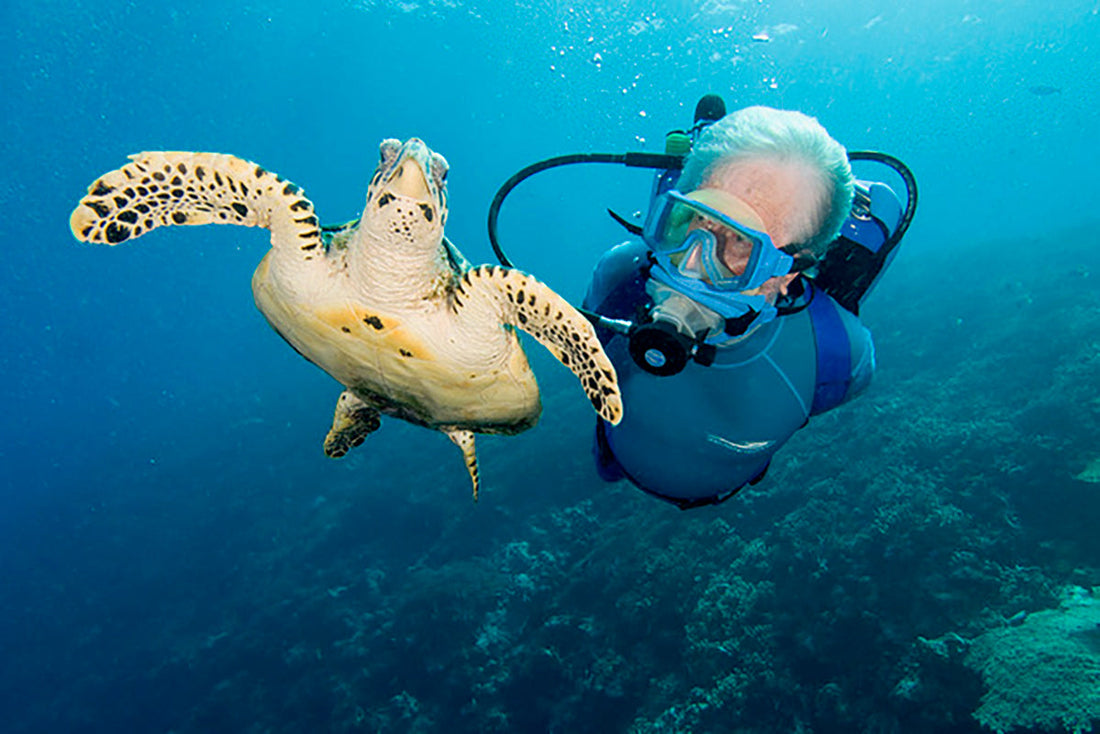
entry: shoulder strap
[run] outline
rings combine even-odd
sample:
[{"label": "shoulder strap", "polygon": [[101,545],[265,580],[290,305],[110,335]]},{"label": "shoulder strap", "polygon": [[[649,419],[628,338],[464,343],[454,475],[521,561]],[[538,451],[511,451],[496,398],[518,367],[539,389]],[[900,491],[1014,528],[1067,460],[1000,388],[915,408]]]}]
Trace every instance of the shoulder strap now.
[{"label": "shoulder strap", "polygon": [[811,415],[821,414],[842,403],[848,392],[851,376],[851,348],[847,330],[839,313],[837,304],[823,292],[818,290],[808,307],[816,342],[816,380]]}]

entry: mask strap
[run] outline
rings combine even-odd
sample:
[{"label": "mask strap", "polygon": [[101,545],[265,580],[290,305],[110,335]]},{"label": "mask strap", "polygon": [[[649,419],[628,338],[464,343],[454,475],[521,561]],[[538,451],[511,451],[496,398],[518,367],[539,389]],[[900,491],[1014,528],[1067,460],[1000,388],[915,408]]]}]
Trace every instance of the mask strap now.
[{"label": "mask strap", "polygon": [[818,262],[817,258],[803,249],[803,245],[799,243],[794,243],[778,249],[782,252],[792,257],[793,261],[789,273],[801,273],[814,267]]}]

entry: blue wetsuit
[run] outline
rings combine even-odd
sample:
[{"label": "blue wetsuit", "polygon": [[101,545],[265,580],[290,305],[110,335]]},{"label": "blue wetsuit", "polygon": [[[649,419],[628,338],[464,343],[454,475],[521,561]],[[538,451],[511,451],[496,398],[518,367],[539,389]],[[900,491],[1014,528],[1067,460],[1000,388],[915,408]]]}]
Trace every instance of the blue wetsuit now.
[{"label": "blue wetsuit", "polygon": [[[601,422],[597,431],[597,456],[601,475],[608,479],[624,476],[641,488],[685,508],[722,501],[750,482],[762,477],[774,453],[812,416],[850,399],[868,386],[874,369],[874,351],[870,332],[852,315],[823,292],[806,285],[809,307],[766,323],[737,344],[719,348],[713,364],[706,366],[690,361],[680,374],[662,377],[643,372],[628,355],[628,338],[601,328],[597,331],[617,371],[624,402],[624,417],[617,427]],[[627,242],[608,251],[600,260],[584,300],[584,307],[607,317],[634,320],[646,299],[647,249],[641,242]]]}]

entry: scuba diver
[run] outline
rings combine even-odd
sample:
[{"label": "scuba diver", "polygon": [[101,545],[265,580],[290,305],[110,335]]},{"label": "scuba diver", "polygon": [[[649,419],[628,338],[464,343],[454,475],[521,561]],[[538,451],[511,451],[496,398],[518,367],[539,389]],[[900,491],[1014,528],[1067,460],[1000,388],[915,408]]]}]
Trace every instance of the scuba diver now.
[{"label": "scuba diver", "polygon": [[[607,481],[626,479],[644,491],[685,509],[722,502],[763,479],[774,453],[811,418],[855,398],[868,387],[876,365],[871,334],[858,318],[859,306],[891,260],[916,208],[916,182],[902,162],[881,153],[847,153],[817,120],[802,113],[757,106],[726,114],[721,97],[706,95],[696,109],[696,125],[689,131],[674,131],[666,141],[666,156],[630,153],[610,161],[658,169],[644,227],[611,214],[637,237],[610,249],[599,260],[582,305],[617,370],[625,411],[620,425],[597,422],[594,451],[599,475]],[[909,196],[904,210],[888,184],[855,180],[849,160],[869,160],[887,164],[903,179]],[[495,215],[504,194],[534,170],[576,162],[608,162],[609,155],[591,154],[550,160],[520,172],[502,188],[490,211],[490,239],[502,262],[509,264],[495,241]]]}]

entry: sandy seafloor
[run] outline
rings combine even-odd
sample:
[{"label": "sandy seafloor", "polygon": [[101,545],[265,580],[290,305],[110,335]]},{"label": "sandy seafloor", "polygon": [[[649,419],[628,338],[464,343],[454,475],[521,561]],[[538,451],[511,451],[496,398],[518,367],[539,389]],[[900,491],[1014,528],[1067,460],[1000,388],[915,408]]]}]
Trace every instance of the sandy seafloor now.
[{"label": "sandy seafloor", "polygon": [[[0,8],[0,51],[7,71],[0,101],[0,201],[5,212],[0,280],[2,406],[0,429],[0,729],[12,732],[875,732],[1082,731],[1100,716],[1100,532],[1100,238],[1097,233],[1099,7],[1094,1],[923,3],[675,2],[653,5],[338,2],[160,5],[17,1]],[[252,159],[306,187],[325,222],[356,216],[383,137],[420,136],[451,161],[449,235],[475,263],[491,261],[483,220],[494,191],[514,170],[546,156],[583,151],[659,150],[664,132],[688,124],[695,100],[705,92],[813,113],[850,149],[882,149],[905,159],[921,181],[921,207],[900,254],[862,314],[875,335],[879,370],[866,395],[803,429],[779,454],[766,480],[723,506],[682,513],[622,484],[602,484],[588,459],[593,413],[572,377],[532,340],[525,342],[543,391],[543,420],[522,436],[480,438],[482,500],[474,506],[460,455],[444,436],[392,420],[340,462],[320,451],[339,386],[284,345],[252,306],[248,280],[266,245],[265,233],[230,228],[170,229],[114,249],[78,245],[68,232],[68,214],[93,179],[144,149],[219,150]],[[598,254],[620,236],[603,209],[642,210],[649,178],[636,171],[581,168],[532,179],[508,199],[500,230],[511,258],[576,302]]]}]

